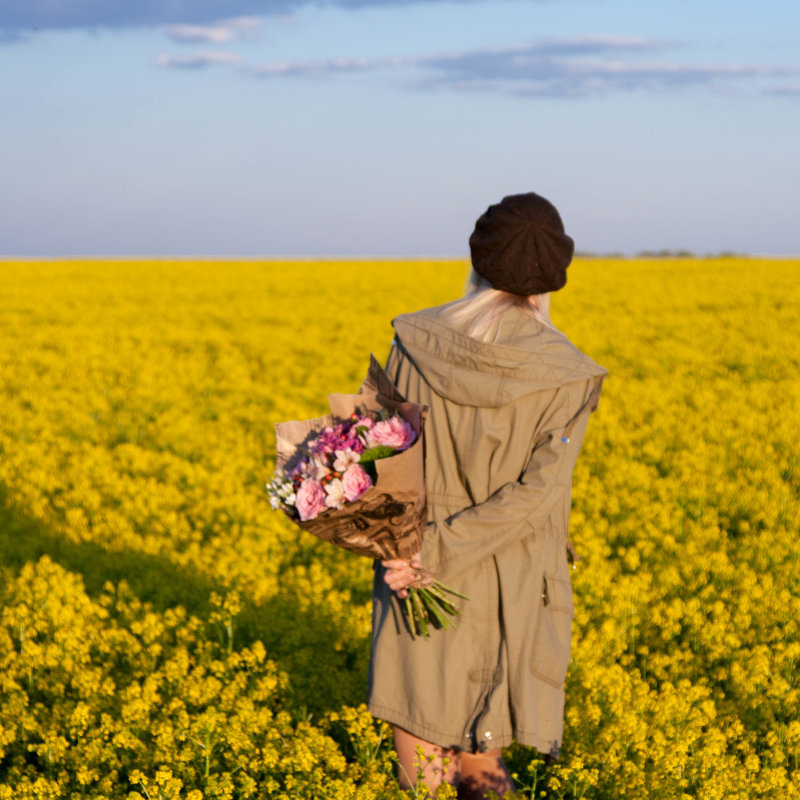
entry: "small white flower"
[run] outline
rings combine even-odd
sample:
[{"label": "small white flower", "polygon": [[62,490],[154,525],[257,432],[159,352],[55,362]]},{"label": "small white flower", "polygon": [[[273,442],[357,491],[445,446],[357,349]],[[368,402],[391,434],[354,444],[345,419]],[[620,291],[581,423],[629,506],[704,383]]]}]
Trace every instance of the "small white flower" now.
[{"label": "small white flower", "polygon": [[340,509],[344,506],[346,499],[343,485],[341,480],[337,478],[332,480],[325,486],[326,498],[325,503],[328,508]]},{"label": "small white flower", "polygon": [[313,455],[310,464],[309,477],[319,481],[330,473],[330,470],[322,458],[316,455]]},{"label": "small white flower", "polygon": [[343,450],[336,450],[335,453],[336,458],[333,465],[334,470],[340,473],[344,473],[351,464],[360,462],[360,454],[356,452],[351,448],[347,448]]}]

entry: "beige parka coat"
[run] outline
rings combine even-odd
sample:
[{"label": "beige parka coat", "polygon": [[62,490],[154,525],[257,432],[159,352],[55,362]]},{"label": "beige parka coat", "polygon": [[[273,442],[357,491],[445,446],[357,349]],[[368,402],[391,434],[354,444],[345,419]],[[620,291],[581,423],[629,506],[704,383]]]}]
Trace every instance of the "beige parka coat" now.
[{"label": "beige parka coat", "polygon": [[573,604],[568,561],[568,530],[572,474],[591,410],[595,410],[606,371],[574,347],[565,336],[518,307],[506,311],[492,344],[470,338],[441,316],[443,306],[400,316],[393,321],[396,334],[386,370],[406,399],[431,407],[425,430],[425,462],[429,520],[421,553],[421,562],[443,582],[471,598],[457,601],[462,611],[456,630],[432,630],[430,638],[411,637],[399,601],[383,580],[384,568],[376,561],[368,703],[371,713],[437,745],[474,752],[506,746],[514,740],[558,758],[563,730],[564,684],[569,658]]}]

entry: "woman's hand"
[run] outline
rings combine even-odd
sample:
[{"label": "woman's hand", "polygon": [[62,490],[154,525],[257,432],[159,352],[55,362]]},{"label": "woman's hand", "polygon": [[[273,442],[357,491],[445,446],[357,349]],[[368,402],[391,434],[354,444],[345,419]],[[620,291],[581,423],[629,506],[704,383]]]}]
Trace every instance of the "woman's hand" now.
[{"label": "woman's hand", "polygon": [[407,587],[415,581],[417,577],[416,570],[422,568],[419,552],[407,560],[403,559],[389,559],[381,562],[386,569],[384,578],[389,588],[396,592],[401,599],[406,597],[408,593]]}]

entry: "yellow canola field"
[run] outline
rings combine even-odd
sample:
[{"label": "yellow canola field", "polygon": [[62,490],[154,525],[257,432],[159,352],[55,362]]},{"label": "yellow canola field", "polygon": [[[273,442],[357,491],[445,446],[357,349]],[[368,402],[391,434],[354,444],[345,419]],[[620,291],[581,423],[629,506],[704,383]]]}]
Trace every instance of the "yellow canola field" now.
[{"label": "yellow canola field", "polygon": [[[270,510],[263,488],[274,465],[274,423],[324,414],[329,391],[355,392],[373,351],[381,361],[389,351],[392,316],[459,296],[468,267],[463,261],[153,261],[0,262],[0,798],[187,798],[399,798],[388,729],[363,709],[369,646],[371,563],[318,542]],[[585,260],[570,266],[568,286],[552,298],[553,321],[610,373],[575,472],[572,535],[581,559],[572,575],[577,604],[562,761],[548,767],[535,752],[516,746],[506,752],[523,798],[612,800],[800,798],[800,261],[751,259]]]}]

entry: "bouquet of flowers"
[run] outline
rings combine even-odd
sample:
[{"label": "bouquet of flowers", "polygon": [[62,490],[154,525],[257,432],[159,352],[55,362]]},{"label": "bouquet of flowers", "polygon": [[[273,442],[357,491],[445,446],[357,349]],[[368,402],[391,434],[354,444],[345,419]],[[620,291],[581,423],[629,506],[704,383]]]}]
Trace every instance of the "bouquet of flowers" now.
[{"label": "bouquet of flowers", "polygon": [[305,521],[316,518],[319,514],[329,508],[341,510],[346,502],[354,502],[374,485],[377,478],[376,461],[407,449],[418,437],[410,423],[396,413],[388,416],[382,408],[379,416],[360,407],[345,420],[337,420],[334,426],[327,426],[307,443],[307,453],[288,471],[282,470],[266,485],[272,507],[290,511],[293,507],[300,520]]},{"label": "bouquet of flowers", "polygon": [[[365,379],[357,395],[329,395],[331,414],[315,419],[277,424],[277,463],[274,478],[266,485],[272,507],[283,511],[297,525],[323,539],[351,551],[377,559],[408,558],[419,551],[427,519],[422,436],[427,407],[405,401],[373,356]],[[453,618],[459,614],[452,597],[466,597],[439,583],[428,571],[421,569],[404,602],[410,633],[429,636],[429,624],[446,628],[455,626]]]}]

